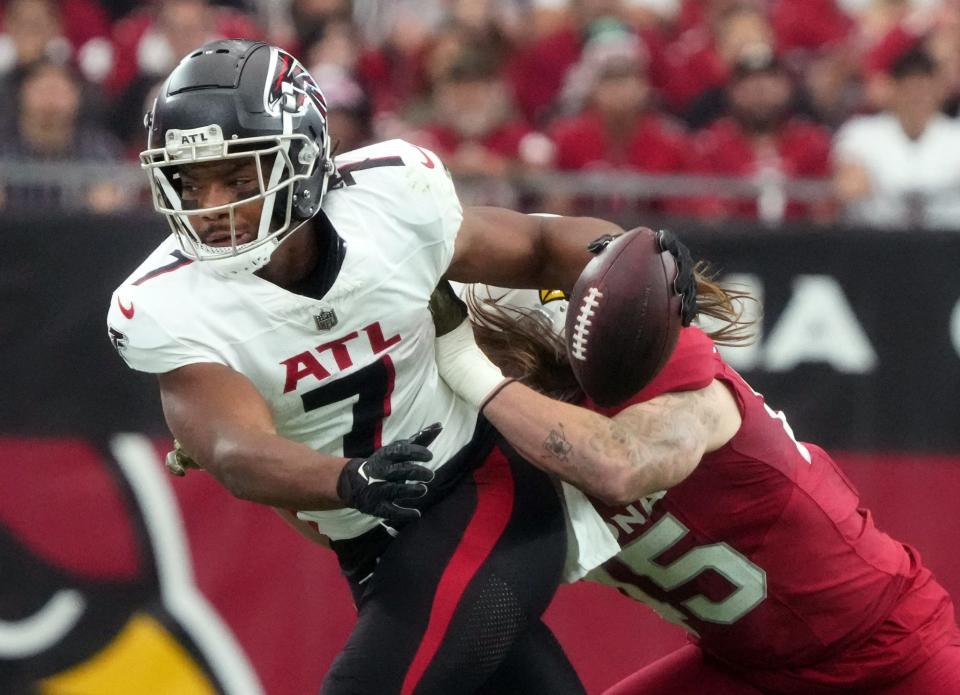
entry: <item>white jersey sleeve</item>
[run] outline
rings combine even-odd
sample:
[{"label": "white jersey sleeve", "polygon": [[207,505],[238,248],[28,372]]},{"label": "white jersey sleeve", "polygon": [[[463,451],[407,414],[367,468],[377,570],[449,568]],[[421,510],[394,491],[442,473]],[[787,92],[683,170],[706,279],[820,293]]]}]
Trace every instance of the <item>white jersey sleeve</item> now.
[{"label": "white jersey sleeve", "polygon": [[[147,302],[138,301],[138,293],[122,288],[115,291],[108,317],[108,329],[109,337],[128,366],[136,370],[151,373],[164,373],[192,363],[226,363],[220,355],[201,344],[184,342],[173,335],[151,314]],[[128,313],[132,307],[134,314],[129,320],[120,309],[121,302]]]},{"label": "white jersey sleeve", "polygon": [[[451,177],[439,157],[434,152],[398,139],[379,143],[340,155],[336,161],[345,196],[339,196],[335,190],[328,199],[335,215],[340,197],[355,205],[369,205],[371,211],[385,204],[392,208],[391,213],[398,224],[416,230],[421,245],[431,247],[432,252],[426,255],[430,263],[435,285],[446,271],[453,257],[455,242],[463,217],[463,211]],[[416,252],[416,248],[409,248],[410,253]],[[354,185],[360,190],[349,190]]]},{"label": "white jersey sleeve", "polygon": [[[163,373],[193,363],[226,363],[223,356],[203,341],[195,339],[187,332],[176,330],[190,323],[190,313],[181,311],[185,302],[196,301],[182,293],[176,285],[159,276],[190,264],[187,260],[169,253],[176,246],[168,240],[155,251],[141,267],[113,293],[107,317],[108,336],[127,365],[136,370],[151,373]],[[154,273],[158,276],[155,281],[150,278]]]}]

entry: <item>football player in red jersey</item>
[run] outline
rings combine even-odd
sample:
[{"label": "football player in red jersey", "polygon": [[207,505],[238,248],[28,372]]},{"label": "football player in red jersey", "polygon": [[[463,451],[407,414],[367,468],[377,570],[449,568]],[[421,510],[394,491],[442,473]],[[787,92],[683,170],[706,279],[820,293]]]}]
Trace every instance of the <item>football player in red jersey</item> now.
[{"label": "football player in red jersey", "polygon": [[[960,693],[960,635],[950,597],[922,564],[918,552],[875,528],[870,512],[860,507],[857,492],[825,450],[796,440],[783,413],[774,410],[721,358],[710,335],[692,324],[683,328],[675,352],[655,379],[627,402],[614,408],[600,408],[580,394],[557,334],[562,321],[548,329],[524,310],[474,301],[473,321],[478,340],[506,374],[527,380],[504,387],[486,403],[484,414],[528,460],[586,491],[617,536],[622,552],[587,577],[617,588],[689,631],[693,643],[636,673],[612,689],[607,695],[710,693],[714,695],[803,694],[850,692],[890,695]],[[714,337],[722,343],[743,333],[720,288],[700,283],[701,300],[714,316],[726,313],[727,323]],[[438,358],[443,376],[449,369],[441,336]],[[553,400],[535,389],[582,405]],[[458,368],[465,366],[461,345]]]}]

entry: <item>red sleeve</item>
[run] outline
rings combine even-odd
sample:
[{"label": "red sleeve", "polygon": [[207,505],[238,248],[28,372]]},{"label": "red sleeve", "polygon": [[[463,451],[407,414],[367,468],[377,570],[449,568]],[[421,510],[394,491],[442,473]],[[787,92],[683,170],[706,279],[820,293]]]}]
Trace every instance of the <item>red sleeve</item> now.
[{"label": "red sleeve", "polygon": [[718,373],[721,364],[711,339],[699,328],[693,326],[682,329],[676,346],[667,363],[650,384],[633,397],[624,403],[610,408],[602,408],[590,402],[586,405],[590,409],[605,415],[611,416],[632,405],[648,401],[664,393],[697,390],[707,387]]},{"label": "red sleeve", "polygon": [[830,171],[830,157],[831,137],[828,130],[816,124],[795,120],[790,123],[785,130],[785,139],[782,150],[781,155],[788,163],[791,175],[803,177],[826,177]]},{"label": "red sleeve", "polygon": [[838,5],[835,0],[782,0],[773,6],[770,17],[780,52],[786,52],[796,49],[815,49],[845,40],[853,27],[853,21]]},{"label": "red sleeve", "polygon": [[482,139],[482,145],[489,151],[502,157],[515,160],[519,158],[520,141],[533,131],[523,121],[516,119],[505,124]]},{"label": "red sleeve", "polygon": [[582,170],[592,163],[603,160],[606,147],[603,139],[602,132],[597,126],[592,113],[588,111],[584,114],[558,121],[550,128],[548,135],[556,145],[555,166],[561,170]]},{"label": "red sleeve", "polygon": [[65,0],[61,5],[61,9],[64,32],[74,48],[78,48],[91,39],[97,37],[109,37],[111,27],[108,15],[95,0]]},{"label": "red sleeve", "polygon": [[105,89],[113,95],[118,95],[122,93],[136,76],[138,71],[137,54],[137,48],[141,39],[151,25],[150,15],[144,9],[137,9],[113,25],[112,35],[114,54],[112,70],[104,82]]},{"label": "red sleeve", "polygon": [[567,71],[579,59],[582,41],[578,33],[572,29],[562,29],[542,37],[523,47],[512,57],[507,76],[518,105],[527,121],[536,124],[541,122],[548,108],[562,88]]},{"label": "red sleeve", "polygon": [[869,46],[863,59],[863,67],[867,76],[887,72],[898,57],[917,45],[923,39],[901,23],[891,29],[878,40]]}]

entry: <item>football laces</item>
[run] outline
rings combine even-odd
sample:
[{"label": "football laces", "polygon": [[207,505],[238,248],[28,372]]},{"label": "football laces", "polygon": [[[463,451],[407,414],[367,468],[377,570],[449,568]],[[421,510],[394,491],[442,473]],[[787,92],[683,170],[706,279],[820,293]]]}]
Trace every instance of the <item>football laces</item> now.
[{"label": "football laces", "polygon": [[595,310],[599,305],[599,301],[604,296],[597,287],[591,287],[583,299],[578,311],[572,339],[572,356],[579,361],[585,361],[587,357],[587,352],[589,332],[589,328],[592,324],[591,318],[596,314]]}]

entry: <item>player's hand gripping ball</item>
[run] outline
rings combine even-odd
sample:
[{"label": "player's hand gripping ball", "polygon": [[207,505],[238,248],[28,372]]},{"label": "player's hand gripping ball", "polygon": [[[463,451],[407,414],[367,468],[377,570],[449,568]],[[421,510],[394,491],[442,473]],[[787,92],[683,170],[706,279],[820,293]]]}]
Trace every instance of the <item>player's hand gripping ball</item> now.
[{"label": "player's hand gripping ball", "polygon": [[665,364],[676,344],[681,326],[689,325],[696,314],[696,285],[693,274],[693,263],[688,250],[671,233],[639,227],[616,237],[604,236],[591,244],[590,250],[597,254],[583,270],[571,294],[565,329],[568,357],[576,378],[587,396],[600,406],[613,406],[625,401],[651,382]]}]

